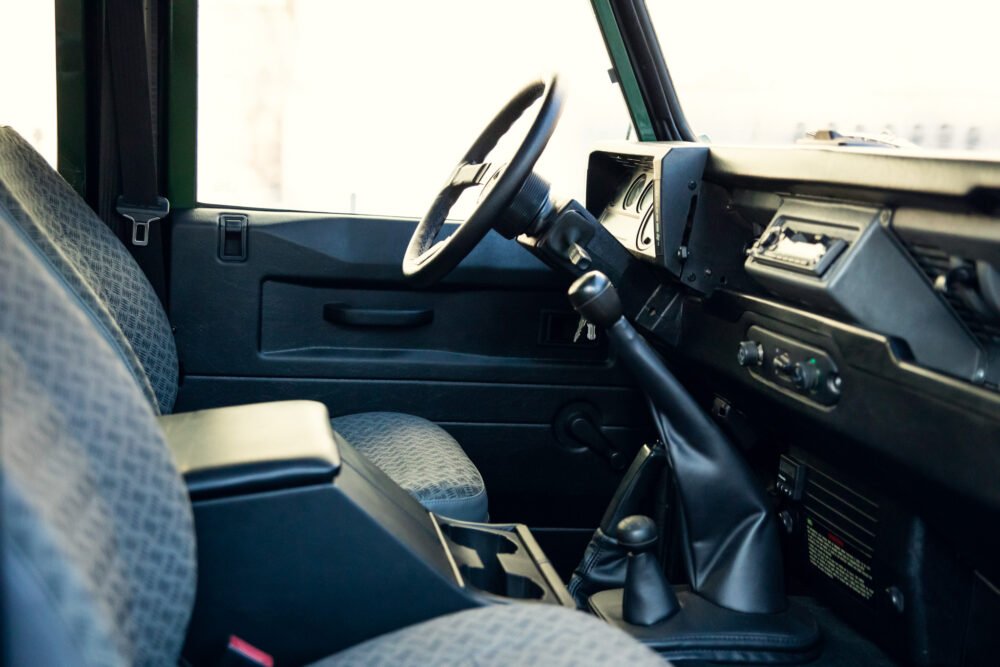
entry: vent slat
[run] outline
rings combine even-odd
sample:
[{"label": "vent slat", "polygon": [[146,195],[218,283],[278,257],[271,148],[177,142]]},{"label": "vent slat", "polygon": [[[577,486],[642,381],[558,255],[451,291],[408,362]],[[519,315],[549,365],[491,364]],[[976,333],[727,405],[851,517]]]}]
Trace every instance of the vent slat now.
[{"label": "vent slat", "polygon": [[847,541],[870,557],[874,551],[874,545],[878,529],[878,505],[851,488],[814,468],[810,468],[806,483],[803,502],[807,515],[813,517],[829,528],[834,530],[840,538]]},{"label": "vent slat", "polygon": [[[957,317],[964,323],[971,333],[988,346],[1000,344],[1000,322],[996,322],[984,320],[979,314],[971,310],[959,299],[955,295],[946,294],[944,298]],[[928,278],[932,283],[939,277],[946,274],[953,266],[951,256],[945,251],[935,246],[921,243],[908,243],[907,247],[911,255]]]},{"label": "vent slat", "polygon": [[650,156],[643,156],[618,154],[611,157],[618,163],[618,164],[635,169],[652,169],[653,163],[653,158]]}]

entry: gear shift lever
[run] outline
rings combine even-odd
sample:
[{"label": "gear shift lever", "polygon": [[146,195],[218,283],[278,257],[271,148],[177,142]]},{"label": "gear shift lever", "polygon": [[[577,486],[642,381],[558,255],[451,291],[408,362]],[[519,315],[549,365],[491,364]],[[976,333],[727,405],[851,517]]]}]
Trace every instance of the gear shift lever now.
[{"label": "gear shift lever", "polygon": [[623,315],[623,308],[615,287],[605,274],[593,270],[578,278],[569,289],[569,300],[581,316],[605,329],[620,358],[655,406],[654,416],[666,446],[679,497],[685,567],[694,592],[720,607],[743,613],[774,614],[787,608],[777,524],[770,503],[757,479],[730,442],[665,365],[657,353]]},{"label": "gear shift lever", "polygon": [[681,608],[672,588],[665,579],[661,567],[652,551],[657,541],[657,529],[653,520],[647,516],[633,515],[620,520],[617,527],[617,539],[629,552],[623,599],[623,619],[633,625],[648,626],[669,618]]},{"label": "gear shift lever", "polygon": [[[609,537],[599,528],[585,554],[574,595],[586,594],[586,607],[598,617],[632,634],[668,657],[726,663],[748,661],[773,662],[809,661],[816,655],[820,637],[817,624],[806,609],[785,597],[777,519],[763,486],[729,440],[673,374],[642,334],[630,323],[613,284],[603,273],[591,270],[570,286],[569,299],[581,317],[605,329],[620,362],[628,369],[649,399],[669,466],[675,503],[678,546],[691,590],[670,588],[650,548],[655,542],[655,526],[647,517],[634,515],[603,528],[617,533],[611,559],[606,558]],[[627,567],[621,568],[620,552],[628,548]]]},{"label": "gear shift lever", "polygon": [[570,288],[568,295],[571,304],[576,311],[587,320],[605,329],[609,329],[623,316],[623,307],[617,292],[614,286],[606,275],[597,271],[591,271],[577,279]]}]

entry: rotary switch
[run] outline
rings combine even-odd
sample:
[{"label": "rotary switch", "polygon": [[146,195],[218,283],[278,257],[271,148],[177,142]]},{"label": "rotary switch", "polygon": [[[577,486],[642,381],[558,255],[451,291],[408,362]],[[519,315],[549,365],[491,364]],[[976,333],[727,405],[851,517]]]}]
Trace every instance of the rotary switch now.
[{"label": "rotary switch", "polygon": [[761,344],[751,340],[746,340],[740,342],[737,354],[737,360],[740,365],[745,367],[749,366],[758,365],[763,362],[763,347]]},{"label": "rotary switch", "polygon": [[821,373],[819,369],[812,363],[795,363],[792,373],[792,379],[795,387],[801,391],[810,391],[816,388],[819,384]]}]

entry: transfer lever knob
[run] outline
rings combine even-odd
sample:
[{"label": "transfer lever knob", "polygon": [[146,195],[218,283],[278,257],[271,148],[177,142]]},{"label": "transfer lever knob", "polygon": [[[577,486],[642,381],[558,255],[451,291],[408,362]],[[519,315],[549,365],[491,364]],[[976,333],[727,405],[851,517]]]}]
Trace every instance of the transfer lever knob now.
[{"label": "transfer lever knob", "polygon": [[680,608],[675,592],[666,580],[659,562],[651,550],[657,540],[657,530],[652,518],[634,514],[623,519],[617,525],[616,538],[629,552],[622,603],[622,617],[628,624],[643,626],[649,626],[664,620],[676,613]]},{"label": "transfer lever knob", "polygon": [[617,525],[616,536],[619,543],[633,553],[645,551],[655,545],[657,538],[657,530],[655,522],[649,516],[639,515],[633,515],[623,518]]},{"label": "transfer lever knob", "polygon": [[576,280],[571,286],[568,293],[570,302],[576,311],[585,319],[606,329],[611,327],[622,317],[623,309],[619,296],[614,286],[606,275],[597,270],[588,272]]}]

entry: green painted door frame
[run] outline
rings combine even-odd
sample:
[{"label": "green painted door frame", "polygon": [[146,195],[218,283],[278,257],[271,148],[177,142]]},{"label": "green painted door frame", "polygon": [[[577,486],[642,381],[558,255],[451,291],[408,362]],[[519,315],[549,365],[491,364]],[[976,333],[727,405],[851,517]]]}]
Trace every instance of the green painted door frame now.
[{"label": "green painted door frame", "polygon": [[56,62],[57,130],[58,169],[60,174],[86,199],[88,184],[88,157],[87,134],[88,121],[91,107],[88,99],[86,21],[87,0],[55,0]]},{"label": "green painted door frame", "polygon": [[637,138],[641,141],[655,141],[656,139],[652,123],[619,26],[615,18],[610,0],[592,0],[594,11],[610,58],[635,129]]},{"label": "green painted door frame", "polygon": [[[88,40],[100,38],[98,29],[104,9],[104,0],[55,0],[57,89],[58,169],[62,176],[89,202],[96,194],[95,169],[99,148],[88,130],[97,120],[99,87],[94,69],[101,67],[94,56],[94,47]],[[166,189],[173,208],[192,208],[196,202],[196,119],[197,0],[173,0],[170,7],[166,58],[168,63],[165,90],[167,106],[164,147],[166,151]]]},{"label": "green painted door frame", "polygon": [[167,140],[166,144],[167,196],[175,209],[193,208],[197,202],[197,30],[197,0],[172,0],[169,13],[167,67]]}]

